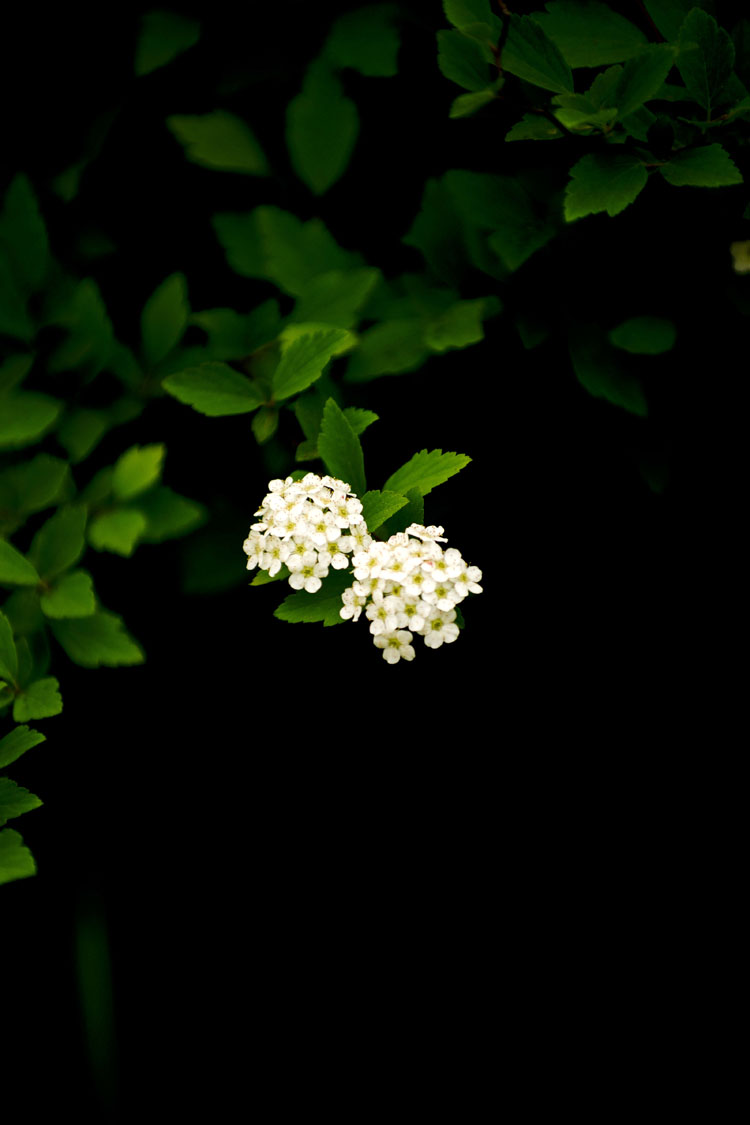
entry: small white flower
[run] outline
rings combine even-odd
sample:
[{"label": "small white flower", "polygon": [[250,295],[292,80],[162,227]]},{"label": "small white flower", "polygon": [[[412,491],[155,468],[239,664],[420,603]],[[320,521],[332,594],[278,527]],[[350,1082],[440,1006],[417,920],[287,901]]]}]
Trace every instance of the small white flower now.
[{"label": "small white flower", "polygon": [[454,624],[455,616],[455,609],[448,612],[438,612],[426,620],[422,631],[426,646],[432,648],[438,648],[444,643],[451,643],[456,640],[459,634],[459,627]]},{"label": "small white flower", "polygon": [[399,630],[391,633],[382,633],[374,637],[374,645],[383,650],[383,657],[389,664],[396,664],[401,658],[411,662],[415,655],[415,649],[411,646],[412,634],[407,630]]}]

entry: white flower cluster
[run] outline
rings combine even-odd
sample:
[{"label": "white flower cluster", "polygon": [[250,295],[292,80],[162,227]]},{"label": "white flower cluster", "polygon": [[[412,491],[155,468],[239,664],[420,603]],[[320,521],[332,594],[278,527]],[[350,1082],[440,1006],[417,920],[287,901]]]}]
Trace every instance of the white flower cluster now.
[{"label": "white flower cluster", "polygon": [[297,482],[290,477],[270,481],[268,493],[255,515],[261,519],[252,525],[243,548],[248,557],[247,569],[258,567],[274,577],[284,563],[290,572],[289,584],[293,589],[314,593],[319,589],[330,568],[343,569],[350,567],[350,556],[355,552],[366,551],[372,543],[362,516],[362,502],[350,492],[349,484],[333,477],[309,473]]},{"label": "white flower cluster", "polygon": [[480,569],[466,564],[459,551],[453,548],[445,550],[438,544],[447,542],[441,527],[412,524],[404,531],[391,536],[386,542],[372,540],[368,547],[355,552],[352,559],[355,582],[343,594],[342,618],[357,620],[363,611],[368,619],[375,646],[382,649],[383,658],[394,665],[401,659],[412,660],[416,653],[411,643],[414,633],[422,636],[426,645],[432,649],[454,641],[459,635],[455,607],[470,593],[482,593]]}]

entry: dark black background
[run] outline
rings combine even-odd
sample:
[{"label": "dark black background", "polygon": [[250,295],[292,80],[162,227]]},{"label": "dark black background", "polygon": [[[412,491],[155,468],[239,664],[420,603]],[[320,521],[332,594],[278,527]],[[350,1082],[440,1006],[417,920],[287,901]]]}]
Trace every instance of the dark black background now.
[{"label": "dark black background", "polygon": [[[580,306],[605,325],[646,309],[695,326],[646,386],[652,414],[647,423],[585,394],[557,342],[524,352],[508,316],[488,323],[484,344],[431,359],[418,373],[353,389],[351,401],[382,416],[363,440],[370,484],[376,487],[419,447],[468,452],[472,465],[428,498],[426,514],[484,574],[485,593],[464,603],[467,627],[457,643],[393,668],[384,665],[362,626],[292,626],[273,619],[276,587],[188,597],[180,592],[181,544],[141,547],[130,561],[104,555],[88,559],[102,603],[122,616],[148,653],[143,667],[85,671],[55,653],[65,713],[42,724],[49,740],[22,759],[13,776],[45,800],[20,826],[40,873],[3,889],[3,926],[15,988],[4,1027],[28,1070],[23,1086],[34,1105],[74,1106],[85,1121],[115,1118],[90,1076],[79,1015],[72,939],[83,909],[97,910],[108,928],[113,968],[120,1119],[133,1120],[154,1103],[169,1113],[206,1112],[223,1121],[236,1099],[324,1105],[337,1114],[388,1102],[389,1090],[408,1074],[411,1106],[423,1090],[466,1111],[478,1079],[496,1064],[503,1007],[519,1013],[505,1066],[524,1065],[526,1042],[538,1033],[528,1005],[566,1003],[561,953],[592,909],[605,918],[619,896],[660,917],[667,899],[632,877],[652,843],[657,852],[679,751],[674,710],[693,718],[688,680],[699,660],[696,590],[710,514],[703,453],[742,327],[723,293],[732,281],[727,243],[742,236],[740,189],[729,189],[722,208],[711,193],[657,182],[615,221],[600,215],[574,225],[513,282],[562,318]],[[456,90],[435,68],[434,32],[445,25],[439,5],[402,3],[403,38],[398,79],[344,78],[363,124],[350,170],[319,200],[293,178],[283,146],[283,113],[341,4],[254,6],[244,18],[220,5],[183,5],[205,22],[201,44],[172,64],[138,81],[131,76],[137,9],[13,13],[6,45],[5,179],[26,170],[40,195],[55,251],[70,267],[97,277],[119,337],[135,345],[141,306],[157,284],[176,269],[186,272],[193,307],[252,308],[270,289],[231,273],[210,228],[210,214],[272,202],[306,218],[320,214],[342,246],[359,250],[389,276],[423,267],[418,252],[400,243],[419,207],[424,181],[452,167],[501,172],[536,164],[564,183],[564,160],[541,145],[502,146],[511,111],[502,106],[461,122],[446,117]],[[138,421],[113,431],[75,475],[79,484],[133,443],[167,442],[166,484],[219,512],[244,513],[247,526],[271,475],[243,417],[207,420],[172,400],[158,399]],[[220,105],[247,117],[275,168],[270,182],[190,166],[162,122],[169,113],[202,113]],[[96,120],[117,109],[75,202],[64,205],[49,188],[51,179],[85,152]],[[666,453],[671,475],[663,496],[649,490],[634,456]],[[92,263],[80,254],[81,233],[104,232],[117,249]],[[615,936],[614,921],[586,955],[593,961]],[[493,292],[493,279],[477,278],[470,296]],[[637,4],[617,5],[647,29]]]}]

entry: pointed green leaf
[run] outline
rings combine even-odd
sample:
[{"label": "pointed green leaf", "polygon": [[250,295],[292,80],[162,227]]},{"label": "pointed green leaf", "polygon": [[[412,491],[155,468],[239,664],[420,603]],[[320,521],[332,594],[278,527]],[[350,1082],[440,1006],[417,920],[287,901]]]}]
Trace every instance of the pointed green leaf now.
[{"label": "pointed green leaf", "polygon": [[19,172],[11,182],[6,193],[3,211],[0,217],[0,244],[6,248],[21,283],[29,291],[34,292],[42,286],[50,266],[50,253],[45,223],[40,213],[37,199],[28,177]]},{"label": "pointed green leaf", "polygon": [[661,354],[671,349],[674,345],[676,337],[675,325],[671,320],[652,316],[640,316],[623,321],[608,334],[612,344],[621,349],[638,354]]},{"label": "pointed green leaf", "polygon": [[449,112],[449,119],[459,119],[472,115],[497,98],[496,88],[492,86],[480,91],[470,92],[460,95],[453,100]]},{"label": "pointed green leaf", "polygon": [[91,668],[101,666],[123,666],[141,664],[145,659],[142,649],[127,632],[121,617],[106,611],[100,611],[89,617],[52,622],[52,633],[73,662],[83,667]]},{"label": "pointed green leaf", "polygon": [[43,452],[30,460],[14,465],[0,473],[0,509],[23,517],[51,506],[62,497],[70,485],[70,473],[68,463]]},{"label": "pointed green leaf", "polygon": [[298,178],[304,182],[315,195],[322,195],[344,174],[353,151],[359,130],[359,116],[355,103],[344,95],[340,82],[321,59],[310,64],[300,93],[288,103],[286,114],[286,142],[292,166]]},{"label": "pointed green leaf", "polygon": [[28,750],[46,740],[46,736],[25,725],[16,727],[0,740],[0,769],[4,769]]},{"label": "pointed green leaf", "polygon": [[492,54],[488,46],[481,43],[457,30],[444,30],[437,32],[438,56],[438,67],[443,75],[463,88],[472,92],[484,91],[490,84],[492,79]]},{"label": "pointed green leaf", "polygon": [[0,406],[0,448],[13,449],[20,448],[39,440],[51,429],[61,412],[63,405],[60,401],[38,392],[19,391],[10,393],[3,397]]},{"label": "pointed green leaf", "polygon": [[577,161],[571,169],[571,178],[565,193],[564,216],[566,221],[570,222],[590,214],[605,211],[611,216],[617,215],[636,198],[647,182],[648,175],[642,160],[632,154],[612,152],[588,154]]},{"label": "pointed green leaf", "polygon": [[363,507],[362,514],[370,533],[374,532],[392,516],[408,503],[407,498],[399,493],[387,491],[372,490],[365,493],[361,498]]},{"label": "pointed green leaf", "polygon": [[368,381],[380,375],[405,373],[413,370],[421,365],[429,354],[423,340],[424,324],[420,318],[406,318],[375,325],[360,336],[358,347],[349,360],[345,375],[346,381],[355,382]]},{"label": "pointed green leaf", "polygon": [[648,414],[647,403],[639,382],[619,366],[617,353],[609,346],[603,333],[595,326],[573,326],[569,338],[569,350],[572,366],[581,385],[594,397],[602,398],[634,414],[644,417]]},{"label": "pointed green leaf", "polygon": [[647,43],[645,35],[632,23],[607,5],[596,0],[550,0],[545,4],[546,12],[535,13],[534,18],[557,46],[570,67],[591,67],[621,62],[637,54]]},{"label": "pointed green leaf", "polygon": [[[281,358],[272,380],[273,396],[279,402],[305,389],[319,378],[328,362],[336,355],[350,348],[355,339],[353,334],[344,329],[323,327],[319,330],[291,335],[288,330],[281,336]],[[295,328],[305,328],[309,326],[295,326]]]},{"label": "pointed green leaf", "polygon": [[92,278],[86,278],[76,284],[59,300],[48,321],[66,328],[69,334],[48,359],[48,369],[53,373],[83,367],[90,369],[90,374],[97,374],[112,358],[116,350],[112,325],[97,284]]},{"label": "pointed green leaf", "polygon": [[252,212],[244,214],[230,213],[215,214],[211,220],[218,240],[224,248],[228,263],[235,272],[244,276],[255,278],[262,278],[266,276],[266,256],[258,221],[258,209]]},{"label": "pointed green leaf", "polygon": [[645,0],[645,8],[661,34],[669,41],[678,41],[680,28],[688,12],[695,7],[706,9],[713,9],[715,0]]},{"label": "pointed green leaf", "polygon": [[54,716],[60,713],[63,708],[62,700],[59,692],[59,681],[53,677],[47,677],[35,681],[31,683],[16,695],[13,707],[13,717],[16,722],[25,722],[29,720],[38,720]]},{"label": "pointed green leaf", "polygon": [[555,92],[572,92],[574,87],[569,64],[555,41],[547,35],[542,22],[542,13],[537,13],[535,17],[510,15],[510,31],[502,55],[502,67],[512,74],[543,89]]},{"label": "pointed green leaf", "polygon": [[118,508],[94,516],[89,523],[87,531],[89,543],[97,550],[112,552],[127,557],[132,556],[138,542],[147,526],[147,519],[139,510],[128,508]]},{"label": "pointed green leaf", "polygon": [[200,25],[197,20],[173,12],[160,10],[146,13],[141,18],[140,32],[135,55],[135,74],[139,77],[167,64],[174,58],[194,45],[200,37]]},{"label": "pointed green leaf", "polygon": [[198,116],[172,115],[166,119],[167,126],[184,148],[187,159],[195,163],[212,169],[264,176],[270,174],[270,169],[264,153],[251,129],[235,115],[223,110]]},{"label": "pointed green leaf", "polygon": [[665,179],[674,186],[697,186],[712,187],[729,186],[743,182],[743,176],[722,145],[716,143],[679,152],[665,165],[658,169]]},{"label": "pointed green leaf", "polygon": [[262,406],[253,417],[251,424],[251,429],[254,436],[259,445],[266,444],[277,431],[279,422],[279,412],[276,407]]},{"label": "pointed green leaf", "polygon": [[323,622],[324,626],[332,626],[343,622],[339,611],[344,607],[340,596],[352,583],[352,577],[349,571],[339,570],[330,572],[322,582],[321,588],[315,593],[301,591],[287,596],[275,611],[274,616],[283,621],[294,623]]},{"label": "pointed green leaf", "polygon": [[199,412],[211,417],[248,413],[256,409],[264,401],[261,392],[249,379],[224,363],[210,362],[169,375],[162,382],[163,388],[180,401],[191,406]]},{"label": "pointed green leaf", "polygon": [[505,137],[505,141],[532,140],[546,140],[559,138],[563,136],[562,130],[557,128],[550,120],[540,114],[526,113],[519,122],[511,128]]},{"label": "pointed green leaf", "polygon": [[40,599],[40,606],[46,616],[54,619],[89,616],[96,611],[96,603],[91,575],[83,570],[76,570],[64,574],[54,582],[51,588],[43,593]]},{"label": "pointed green leaf", "polygon": [[158,286],[146,303],[142,312],[141,325],[143,356],[147,366],[153,368],[178,344],[187,326],[190,313],[186,283],[183,273],[174,273]]},{"label": "pointed green leaf", "polygon": [[41,579],[31,562],[24,557],[18,550],[5,540],[0,540],[0,585],[9,585],[30,586],[37,585]]},{"label": "pointed green leaf", "polygon": [[344,415],[351,426],[355,434],[360,435],[374,422],[380,419],[376,412],[360,408],[352,407],[348,407],[343,410]]},{"label": "pointed green leaf", "polygon": [[84,460],[93,450],[110,427],[110,420],[108,414],[102,410],[75,407],[66,413],[56,433],[56,437],[67,453],[73,463]]},{"label": "pointed green leaf", "polygon": [[689,12],[680,28],[679,39],[679,50],[675,63],[690,96],[706,110],[707,117],[711,117],[711,108],[721,100],[722,94],[731,75],[734,63],[734,49],[730,35],[710,14],[695,6]]},{"label": "pointed green leaf", "polygon": [[42,577],[48,580],[72,567],[82,555],[85,548],[85,538],[84,533],[87,516],[87,509],[85,504],[75,504],[59,508],[38,531],[31,545],[30,556]]},{"label": "pointed green leaf", "polygon": [[22,353],[9,356],[0,365],[0,395],[4,395],[18,387],[24,380],[32,368],[35,358],[34,354]]},{"label": "pointed green leaf", "polygon": [[201,525],[206,520],[206,509],[196,502],[178,494],[166,486],[159,486],[138,500],[138,511],[146,518],[146,526],[140,537],[145,542],[160,542],[184,535]]},{"label": "pointed green leaf", "polygon": [[498,41],[502,28],[502,22],[494,12],[489,0],[443,0],[443,10],[448,21],[458,28],[463,29],[470,25],[479,24],[486,25],[494,42]]},{"label": "pointed green leaf", "polygon": [[352,328],[359,319],[359,311],[369,297],[382,275],[378,269],[366,267],[349,271],[337,270],[329,271],[313,278],[303,287],[288,322],[315,322],[347,329]]},{"label": "pointed green leaf", "polygon": [[238,360],[248,356],[257,349],[275,339],[281,327],[281,320],[278,301],[270,299],[259,305],[248,314],[243,315],[230,308],[216,308],[194,313],[190,319],[207,333],[211,357],[216,360]]},{"label": "pointed green leaf", "polygon": [[333,398],[329,398],[326,403],[318,440],[318,451],[329,473],[333,476],[349,484],[353,492],[360,496],[366,491],[363,453],[359,438]]},{"label": "pointed green leaf", "polygon": [[500,304],[496,298],[480,298],[472,300],[461,301],[448,307],[444,312],[430,321],[425,329],[424,339],[427,346],[436,351],[441,352],[451,348],[462,348],[480,341],[485,337],[481,321],[499,310]]},{"label": "pointed green leaf", "polygon": [[423,496],[458,472],[472,460],[469,456],[452,452],[444,452],[439,449],[429,451],[425,449],[416,454],[398,470],[391,475],[385,483],[384,489],[405,494],[411,489],[418,489]]},{"label": "pointed green leaf", "polygon": [[323,49],[324,56],[337,68],[351,67],[367,77],[392,76],[397,75],[397,57],[399,46],[399,33],[392,23],[396,9],[390,4],[377,4],[366,6],[339,16],[333,24]]},{"label": "pointed green leaf", "polygon": [[620,121],[632,113],[658,92],[675,62],[675,53],[673,47],[667,44],[650,46],[644,49],[637,55],[629,59],[622,70],[615,87],[613,105],[618,107]]},{"label": "pointed green leaf", "polygon": [[9,819],[17,817],[42,805],[42,801],[36,796],[7,777],[0,777],[0,827],[5,825]]},{"label": "pointed green leaf", "polygon": [[37,872],[36,864],[30,850],[23,843],[21,835],[15,830],[6,828],[0,831],[0,885],[14,880],[31,876]]},{"label": "pointed green leaf", "polygon": [[4,613],[0,610],[0,678],[12,683],[16,682],[18,671],[18,662],[16,646],[10,622]]},{"label": "pointed green leaf", "polygon": [[129,500],[150,488],[160,479],[166,450],[164,444],[158,443],[140,447],[136,444],[120,456],[114,467],[112,486],[115,497],[120,500]]}]

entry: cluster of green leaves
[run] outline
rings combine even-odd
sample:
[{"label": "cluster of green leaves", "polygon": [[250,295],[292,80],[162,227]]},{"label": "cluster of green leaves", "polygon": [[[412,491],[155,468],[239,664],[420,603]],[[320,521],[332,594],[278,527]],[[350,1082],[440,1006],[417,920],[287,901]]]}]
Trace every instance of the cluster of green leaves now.
[{"label": "cluster of green leaves", "polygon": [[[10,183],[0,217],[0,590],[4,595],[0,617],[0,721],[15,724],[0,740],[0,770],[46,738],[25,724],[59,715],[63,705],[57,671],[61,655],[84,668],[141,664],[145,655],[118,615],[100,605],[90,571],[80,565],[88,548],[130,556],[139,543],[155,543],[187,533],[205,520],[204,508],[160,483],[166,448],[161,444],[127,448],[113,465],[87,476],[84,463],[108,431],[138,415],[159,386],[160,371],[167,370],[189,319],[185,279],[178,273],[167,279],[146,303],[141,318],[141,345],[135,353],[118,341],[95,280],[71,276],[51,254],[46,226],[29,179],[20,173]],[[4,775],[0,779],[0,883],[35,873],[35,861],[18,832],[5,822],[41,805],[41,800]],[[97,403],[86,403],[93,380],[97,381]]]},{"label": "cluster of green leaves", "polygon": [[[473,267],[503,282],[571,224],[594,214],[618,215],[634,202],[654,174],[673,186],[729,188],[744,181],[730,153],[739,140],[750,110],[747,40],[750,21],[741,20],[730,35],[707,9],[713,5],[685,0],[646,0],[645,7],[663,41],[651,42],[640,28],[599,0],[550,0],[533,15],[497,14],[488,0],[444,0],[443,9],[452,29],[438,32],[438,65],[443,75],[467,91],[455,98],[449,115],[462,118],[492,104],[525,102],[529,109],[505,133],[505,141],[545,141],[575,138],[575,153],[564,143],[558,151],[568,181],[562,190],[548,177],[529,170],[506,176],[455,170],[427,183],[421,211],[407,239],[420,249],[434,272],[451,283]],[[573,370],[581,385],[594,395],[640,416],[648,413],[639,375],[648,361],[634,362],[633,356],[659,355],[673,348],[676,326],[657,310],[645,309],[642,315],[608,328],[576,322],[563,327]],[[525,347],[535,347],[549,336],[550,328],[522,310],[515,321]]]}]

